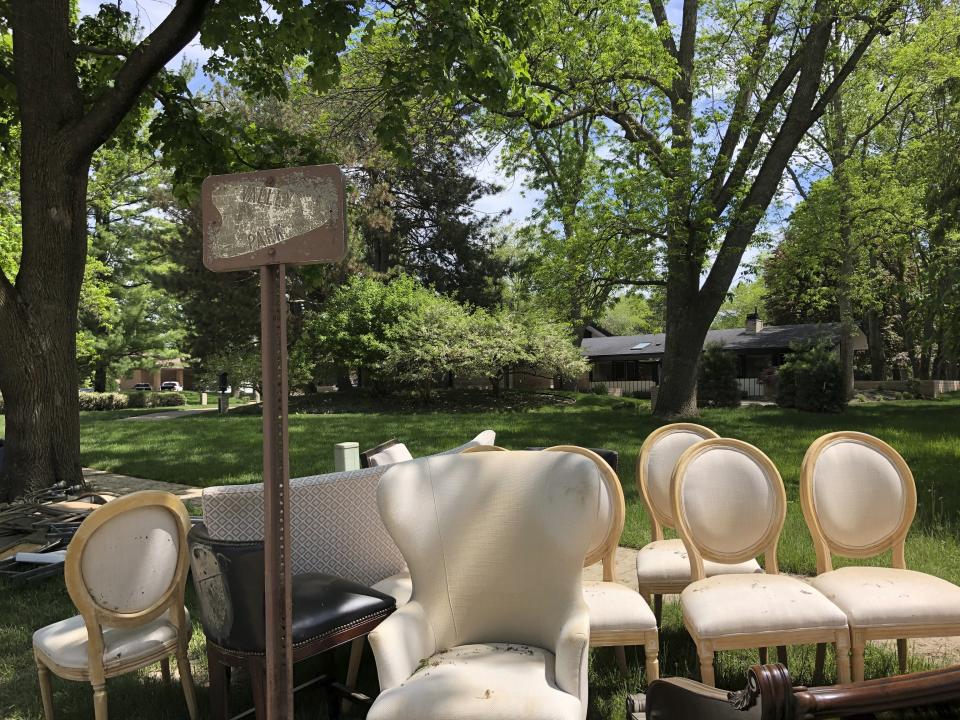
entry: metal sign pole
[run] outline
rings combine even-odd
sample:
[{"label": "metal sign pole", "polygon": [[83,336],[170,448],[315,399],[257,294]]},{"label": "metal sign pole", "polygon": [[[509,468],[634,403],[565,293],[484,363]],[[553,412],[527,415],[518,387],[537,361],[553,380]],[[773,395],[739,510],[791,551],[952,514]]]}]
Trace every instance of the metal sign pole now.
[{"label": "metal sign pole", "polygon": [[291,564],[288,521],[290,514],[287,414],[288,396],[286,325],[286,280],[284,264],[261,266],[261,341],[263,397],[263,471],[264,493],[266,663],[267,720],[287,720],[293,716],[293,689]]},{"label": "metal sign pole", "polygon": [[289,720],[293,713],[291,559],[289,543],[290,510],[287,417],[288,381],[286,339],[286,266],[341,262],[347,255],[345,179],[339,166],[322,165],[206,177],[201,188],[203,223],[203,263],[210,271],[221,272],[259,269],[261,280],[261,343],[263,390],[263,445],[265,585],[266,683],[268,720]]}]

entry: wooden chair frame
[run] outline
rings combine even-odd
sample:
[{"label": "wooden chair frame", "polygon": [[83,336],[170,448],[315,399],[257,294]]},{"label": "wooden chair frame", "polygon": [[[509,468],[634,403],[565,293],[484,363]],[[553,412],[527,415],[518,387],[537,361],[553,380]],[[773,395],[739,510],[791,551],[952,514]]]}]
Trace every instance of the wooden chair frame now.
[{"label": "wooden chair frame", "polygon": [[[651,542],[665,540],[664,529],[676,529],[672,519],[665,516],[657,508],[651,497],[650,483],[647,469],[650,455],[658,441],[667,435],[677,432],[689,432],[698,435],[703,439],[720,438],[718,434],[709,428],[695,423],[673,423],[658,428],[649,434],[642,445],[637,459],[635,476],[639,492],[646,508],[650,520]],[[661,583],[651,583],[639,588],[639,592],[650,602],[659,626],[662,616],[663,595],[680,593],[689,582],[665,581]]]},{"label": "wooden chair frame", "polygon": [[[584,567],[590,567],[599,561],[602,565],[602,577],[604,582],[616,582],[615,573],[616,553],[625,523],[626,508],[622,486],[616,473],[604,459],[596,453],[586,448],[570,445],[559,445],[546,448],[541,452],[568,452],[582,455],[592,460],[599,469],[611,501],[612,520],[604,540],[586,555]],[[590,631],[590,647],[614,647],[619,667],[625,672],[627,668],[625,646],[640,645],[644,646],[646,674],[650,681],[659,678],[659,636],[656,630],[637,634],[631,631],[613,631],[602,633]],[[463,452],[509,451],[504,448],[496,446],[476,446]]]},{"label": "wooden chair frame", "polygon": [[[84,622],[88,637],[88,667],[82,669],[63,667],[39,650],[34,649],[45,716],[49,720],[53,719],[53,707],[50,671],[64,679],[90,682],[93,688],[95,720],[107,720],[106,679],[128,673],[159,661],[164,679],[169,681],[169,655],[175,654],[190,718],[194,720],[198,717],[196,697],[188,656],[188,645],[193,629],[187,622],[184,607],[185,587],[189,565],[187,535],[190,528],[189,514],[180,499],[169,493],[158,491],[140,491],[114,500],[91,513],[78,530],[69,546],[64,566],[65,581],[68,593]],[[169,586],[152,605],[138,612],[122,613],[101,606],[90,594],[82,576],[82,558],[87,543],[101,527],[125,511],[157,506],[168,511],[175,517],[178,530],[178,556]],[[105,667],[103,662],[104,644],[102,626],[119,627],[138,627],[165,614],[177,630],[177,645],[174,654],[162,646],[149,655]]]},{"label": "wooden chair frame", "polygon": [[[746,442],[729,438],[714,438],[699,442],[684,452],[676,466],[671,484],[671,499],[679,533],[686,547],[691,566],[692,583],[705,579],[703,559],[725,563],[740,563],[763,554],[765,573],[773,575],[778,574],[777,553],[779,538],[786,516],[787,502],[783,482],[777,467],[763,452]],[[682,498],[683,482],[689,466],[704,453],[717,448],[733,449],[743,453],[761,467],[771,486],[775,506],[764,533],[754,544],[738,553],[720,553],[698,545],[685,513]],[[848,630],[805,629],[790,631],[743,633],[728,637],[714,638],[701,638],[685,617],[685,625],[697,647],[702,681],[710,686],[715,684],[713,662],[716,651],[757,647],[762,648],[774,645],[783,648],[788,645],[832,642],[836,647],[838,672],[841,682],[849,682],[850,676],[849,664],[840,660],[848,656],[850,639]],[[786,653],[781,651],[781,659]]]},{"label": "wooden chair frame", "polygon": [[[800,483],[801,505],[805,520],[812,536],[816,552],[818,575],[833,571],[832,555],[857,559],[870,558],[892,549],[891,566],[896,569],[907,569],[905,555],[905,543],[916,512],[917,496],[913,474],[906,462],[894,448],[880,439],[865,433],[850,431],[838,431],[821,436],[808,449],[801,464]],[[814,496],[814,475],[817,462],[824,451],[838,442],[858,442],[879,453],[897,469],[904,490],[900,522],[890,533],[870,545],[859,547],[847,546],[830,537],[824,529],[816,512]],[[906,674],[907,650],[906,638],[959,636],[960,624],[926,624],[876,627],[850,627],[853,679],[861,682],[864,677],[864,651],[868,640],[897,639],[899,671]],[[818,651],[818,664],[822,654]]]}]

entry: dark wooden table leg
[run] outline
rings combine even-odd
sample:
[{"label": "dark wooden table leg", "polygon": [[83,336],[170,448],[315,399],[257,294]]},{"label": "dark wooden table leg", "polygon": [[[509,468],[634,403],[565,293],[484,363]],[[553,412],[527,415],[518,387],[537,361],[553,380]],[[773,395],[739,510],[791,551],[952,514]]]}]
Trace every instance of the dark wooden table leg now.
[{"label": "dark wooden table leg", "polygon": [[223,660],[218,652],[208,644],[207,649],[207,655],[209,679],[209,692],[210,714],[211,720],[226,720],[230,717],[229,712],[229,667]]},{"label": "dark wooden table leg", "polygon": [[257,720],[266,720],[267,716],[266,699],[266,668],[264,658],[260,657],[256,658],[252,657],[247,660],[255,711],[255,716]]}]

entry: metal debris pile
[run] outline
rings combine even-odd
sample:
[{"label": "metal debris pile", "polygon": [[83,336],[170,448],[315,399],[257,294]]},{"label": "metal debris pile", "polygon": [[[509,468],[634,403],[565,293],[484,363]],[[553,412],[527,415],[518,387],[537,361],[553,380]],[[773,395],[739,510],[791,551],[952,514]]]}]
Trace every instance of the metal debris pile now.
[{"label": "metal debris pile", "polygon": [[15,584],[29,582],[61,573],[63,565],[63,553],[82,522],[92,511],[116,497],[107,493],[94,493],[82,485],[67,486],[62,483],[28,495],[14,503],[0,504],[0,577]]}]

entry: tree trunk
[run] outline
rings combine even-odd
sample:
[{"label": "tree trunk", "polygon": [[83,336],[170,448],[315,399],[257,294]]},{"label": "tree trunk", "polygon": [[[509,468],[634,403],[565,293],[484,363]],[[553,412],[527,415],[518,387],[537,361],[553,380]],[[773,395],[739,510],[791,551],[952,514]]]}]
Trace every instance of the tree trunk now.
[{"label": "tree trunk", "polygon": [[698,369],[705,336],[716,310],[711,314],[698,300],[698,276],[687,267],[683,267],[683,258],[678,258],[668,270],[667,299],[665,325],[666,338],[654,414],[665,419],[696,416],[698,412],[696,397]]},{"label": "tree trunk", "polygon": [[871,379],[877,381],[886,379],[886,366],[884,341],[880,315],[875,309],[867,310],[866,319],[867,332],[871,366]]},{"label": "tree trunk", "polygon": [[107,374],[107,365],[102,363],[98,363],[95,369],[94,376],[94,383],[93,387],[95,391],[101,393],[106,392]]},{"label": "tree trunk", "polygon": [[86,255],[86,195],[89,155],[78,154],[71,144],[71,128],[84,111],[77,81],[67,2],[42,3],[14,2],[12,8],[14,55],[21,129],[21,166],[20,181],[23,249],[16,287],[0,273],[0,388],[6,403],[5,463],[0,483],[0,499],[11,499],[25,492],[60,482],[72,485],[82,482],[79,448],[78,374],[76,364],[77,311]]}]

